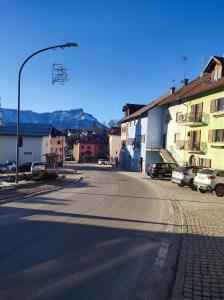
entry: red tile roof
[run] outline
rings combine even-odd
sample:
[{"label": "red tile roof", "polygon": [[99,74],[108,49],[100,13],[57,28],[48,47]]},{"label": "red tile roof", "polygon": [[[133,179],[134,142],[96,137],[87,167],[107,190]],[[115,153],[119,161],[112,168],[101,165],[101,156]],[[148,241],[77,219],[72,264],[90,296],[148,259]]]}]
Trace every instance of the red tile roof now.
[{"label": "red tile roof", "polygon": [[136,118],[138,117],[149,110],[150,109],[156,106],[170,94],[168,93],[165,94],[153,101],[148,104],[139,110],[132,114],[127,117],[124,118],[119,122],[123,123]]}]

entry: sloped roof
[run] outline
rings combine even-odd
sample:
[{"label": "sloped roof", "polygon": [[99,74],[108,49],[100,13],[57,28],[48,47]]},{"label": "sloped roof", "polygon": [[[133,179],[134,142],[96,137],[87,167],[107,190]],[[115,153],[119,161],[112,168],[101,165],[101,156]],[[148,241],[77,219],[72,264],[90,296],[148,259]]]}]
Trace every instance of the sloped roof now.
[{"label": "sloped roof", "polygon": [[185,86],[181,87],[182,88],[177,89],[175,93],[170,95],[159,104],[161,105],[171,103],[178,100],[189,100],[195,97],[200,94],[218,89],[224,90],[224,77],[223,77],[217,81],[212,81],[211,78],[211,73],[208,74],[202,77],[199,77],[194,80]]},{"label": "sloped roof", "polygon": [[109,133],[107,134],[112,135],[119,135],[117,136],[121,135],[121,128],[119,127],[112,127],[109,131]]},{"label": "sloped roof", "polygon": [[206,73],[211,72],[211,69],[214,63],[216,63],[217,65],[217,63],[223,66],[224,66],[224,57],[216,56],[212,56],[209,60],[205,68],[204,69],[203,73]]},{"label": "sloped roof", "polygon": [[[52,125],[44,124],[35,124],[25,123],[21,123],[20,126],[20,132],[19,132],[21,136],[34,137],[38,137],[49,136],[51,132],[52,128]],[[16,136],[17,132],[17,124],[15,123],[6,123],[2,125],[4,126],[0,126],[0,136]]]},{"label": "sloped roof", "polygon": [[[127,117],[123,118],[120,122],[123,123],[133,119],[135,119],[142,115],[150,109],[158,105],[159,106],[165,105],[176,101],[181,100],[187,101],[192,99],[197,96],[204,93],[208,93],[210,91],[220,90],[224,90],[224,76],[220,79],[216,81],[210,80],[212,75],[209,68],[208,68],[214,60],[219,63],[224,67],[224,57],[212,56],[207,65],[204,71],[202,76],[197,78],[185,85],[175,90],[175,92],[173,93],[168,92],[162,96],[151,102],[147,105]],[[206,70],[210,72],[210,73],[206,73]]]},{"label": "sloped roof", "polygon": [[169,92],[165,94],[153,101],[149,103],[143,107],[139,110],[132,114],[127,117],[125,117],[119,122],[123,123],[136,118],[142,115],[148,111],[150,109],[156,106],[161,102],[168,97],[169,93]]}]

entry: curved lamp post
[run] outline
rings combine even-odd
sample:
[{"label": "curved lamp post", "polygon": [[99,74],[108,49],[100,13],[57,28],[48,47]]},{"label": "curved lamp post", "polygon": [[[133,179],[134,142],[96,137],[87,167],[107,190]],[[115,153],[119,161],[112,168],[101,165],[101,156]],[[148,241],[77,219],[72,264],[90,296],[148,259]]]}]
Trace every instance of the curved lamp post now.
[{"label": "curved lamp post", "polygon": [[20,83],[21,75],[23,68],[28,61],[34,56],[42,52],[50,50],[59,48],[63,49],[66,47],[74,47],[79,45],[76,43],[65,43],[67,44],[58,45],[46,48],[40,50],[35,52],[28,57],[22,64],[19,71],[18,82],[18,99],[17,118],[17,137],[16,156],[16,183],[18,183],[19,167],[19,151],[20,135],[19,137],[20,129]]}]

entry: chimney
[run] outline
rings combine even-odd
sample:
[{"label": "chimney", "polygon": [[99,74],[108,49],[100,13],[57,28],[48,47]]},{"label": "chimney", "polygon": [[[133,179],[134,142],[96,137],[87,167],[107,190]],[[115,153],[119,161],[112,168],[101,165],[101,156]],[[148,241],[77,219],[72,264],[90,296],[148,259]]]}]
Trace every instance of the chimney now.
[{"label": "chimney", "polygon": [[188,83],[189,79],[184,78],[181,82],[185,87]]},{"label": "chimney", "polygon": [[170,94],[174,94],[175,92],[175,87],[174,86],[170,88]]}]

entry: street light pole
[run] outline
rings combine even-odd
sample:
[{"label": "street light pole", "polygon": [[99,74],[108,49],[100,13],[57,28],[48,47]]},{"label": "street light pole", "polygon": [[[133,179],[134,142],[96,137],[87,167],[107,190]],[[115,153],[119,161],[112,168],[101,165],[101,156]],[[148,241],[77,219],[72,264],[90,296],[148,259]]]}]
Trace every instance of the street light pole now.
[{"label": "street light pole", "polygon": [[59,48],[63,49],[66,47],[74,47],[79,45],[76,43],[65,43],[67,44],[58,45],[46,48],[40,50],[35,52],[28,57],[22,64],[19,71],[18,82],[18,95],[17,114],[17,137],[16,156],[16,183],[18,183],[19,167],[19,151],[20,135],[19,137],[20,129],[20,87],[21,75],[23,68],[28,61],[34,56],[42,52],[50,50]]}]

